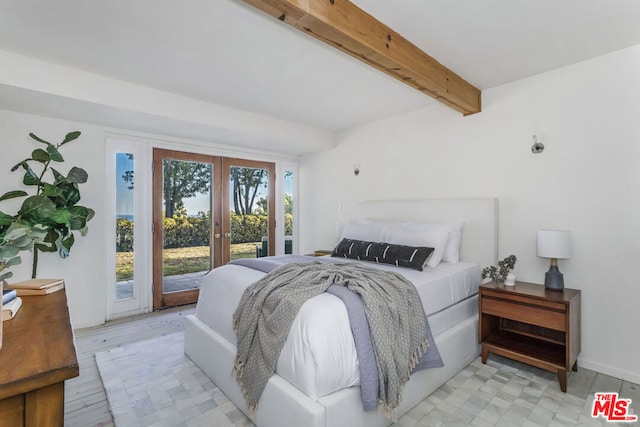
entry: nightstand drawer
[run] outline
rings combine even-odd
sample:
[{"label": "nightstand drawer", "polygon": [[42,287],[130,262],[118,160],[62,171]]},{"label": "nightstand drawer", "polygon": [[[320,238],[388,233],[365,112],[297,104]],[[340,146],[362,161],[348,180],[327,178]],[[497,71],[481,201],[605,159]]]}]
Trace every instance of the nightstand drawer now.
[{"label": "nightstand drawer", "polygon": [[523,304],[538,306],[542,308],[554,309],[557,311],[565,311],[566,307],[565,303],[542,299],[532,298],[529,296],[512,293],[499,292],[483,289],[482,294],[484,297],[502,300],[515,303],[525,303]]},{"label": "nightstand drawer", "polygon": [[554,308],[546,307],[523,303],[517,303],[500,299],[496,299],[485,296],[482,302],[482,313],[497,316],[502,318],[509,319],[560,331],[566,331],[566,315],[565,311]]}]

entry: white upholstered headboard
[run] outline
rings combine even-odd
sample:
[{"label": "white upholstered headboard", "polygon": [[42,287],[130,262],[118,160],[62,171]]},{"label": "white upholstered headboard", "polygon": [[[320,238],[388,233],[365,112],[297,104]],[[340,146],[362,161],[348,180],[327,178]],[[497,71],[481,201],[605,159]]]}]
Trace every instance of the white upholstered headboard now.
[{"label": "white upholstered headboard", "polygon": [[356,203],[356,220],[361,221],[367,219],[395,221],[414,221],[438,223],[459,222],[464,222],[461,247],[461,260],[478,263],[481,267],[496,265],[498,254],[498,213],[497,198],[480,198],[478,199],[440,199],[406,200],[364,201]]}]

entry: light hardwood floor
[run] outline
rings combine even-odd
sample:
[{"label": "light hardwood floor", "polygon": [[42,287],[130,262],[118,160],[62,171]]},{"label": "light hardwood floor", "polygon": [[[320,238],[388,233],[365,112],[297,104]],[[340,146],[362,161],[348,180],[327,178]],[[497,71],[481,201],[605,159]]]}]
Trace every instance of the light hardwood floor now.
[{"label": "light hardwood floor", "polygon": [[113,420],[109,410],[105,392],[95,360],[95,353],[131,343],[148,339],[184,330],[184,316],[195,312],[195,304],[167,309],[160,311],[112,321],[100,326],[90,328],[75,330],[76,345],[81,375],[65,382],[65,426],[70,427],[113,426]]}]

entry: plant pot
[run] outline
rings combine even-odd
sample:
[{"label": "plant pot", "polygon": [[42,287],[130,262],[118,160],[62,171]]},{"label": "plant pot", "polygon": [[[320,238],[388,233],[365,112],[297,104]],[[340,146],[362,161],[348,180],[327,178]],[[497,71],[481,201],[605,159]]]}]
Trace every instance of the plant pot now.
[{"label": "plant pot", "polygon": [[515,282],[516,278],[515,274],[511,273],[510,272],[507,276],[506,280],[504,281],[504,285],[509,286],[515,286]]}]

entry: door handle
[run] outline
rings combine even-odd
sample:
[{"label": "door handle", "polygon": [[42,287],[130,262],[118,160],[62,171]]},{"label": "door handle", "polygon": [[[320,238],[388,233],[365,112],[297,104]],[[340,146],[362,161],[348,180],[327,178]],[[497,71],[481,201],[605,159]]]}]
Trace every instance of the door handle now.
[{"label": "door handle", "polygon": [[226,232],[225,234],[224,232],[224,237],[226,238],[230,238],[231,233],[230,232]]},{"label": "door handle", "polygon": [[214,238],[219,239],[221,236],[221,234],[219,233],[215,233],[214,236]]}]

